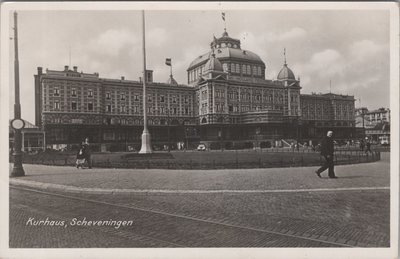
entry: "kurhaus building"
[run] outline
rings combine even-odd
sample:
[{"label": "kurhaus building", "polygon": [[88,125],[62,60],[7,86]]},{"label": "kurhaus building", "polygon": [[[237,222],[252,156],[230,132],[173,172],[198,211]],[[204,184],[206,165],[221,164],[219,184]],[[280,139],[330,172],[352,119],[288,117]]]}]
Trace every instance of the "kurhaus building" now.
[{"label": "kurhaus building", "polygon": [[[190,147],[202,142],[212,148],[267,147],[298,140],[304,141],[320,138],[329,129],[336,129],[336,138],[350,138],[354,133],[354,97],[332,94],[322,94],[300,95],[300,82],[288,66],[285,59],[283,66],[275,80],[265,79],[266,65],[257,54],[241,48],[240,40],[231,38],[225,30],[220,38],[213,38],[210,51],[199,56],[192,61],[187,70],[187,84],[178,84],[172,76],[164,83],[154,83],[152,71],[146,71],[148,123],[153,145],[158,148],[168,145],[175,147],[178,142]],[[130,146],[139,147],[143,126],[142,93],[142,81],[125,80],[122,76],[119,80],[100,78],[98,73],[90,74],[79,72],[77,67],[70,68],[66,65],[63,71],[43,70],[39,66],[35,81],[36,124],[46,132],[46,142],[48,146],[72,144],[78,144],[87,136],[99,150],[123,150]]]}]

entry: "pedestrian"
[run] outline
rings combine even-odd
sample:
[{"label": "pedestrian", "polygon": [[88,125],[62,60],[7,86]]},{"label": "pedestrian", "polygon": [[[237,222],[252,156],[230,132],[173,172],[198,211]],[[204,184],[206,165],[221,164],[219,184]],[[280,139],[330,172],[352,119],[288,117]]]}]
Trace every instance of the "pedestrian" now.
[{"label": "pedestrian", "polygon": [[333,131],[328,131],[326,136],[321,140],[321,154],[325,159],[325,163],[316,171],[314,172],[318,175],[317,176],[321,178],[321,173],[327,169],[328,169],[328,174],[329,178],[339,178],[335,176],[334,167],[334,158],[333,160],[334,152],[334,144],[332,136],[333,135]]},{"label": "pedestrian", "polygon": [[85,138],[85,140],[83,144],[84,148],[84,151],[85,159],[88,165],[89,170],[90,169],[92,168],[91,153],[89,141],[89,138]]},{"label": "pedestrian", "polygon": [[85,153],[84,149],[86,148],[84,146],[83,143],[78,151],[76,158],[76,166],[78,169],[81,168],[83,169],[84,164],[86,159],[85,158]]},{"label": "pedestrian", "polygon": [[360,143],[360,147],[361,151],[364,151],[365,144],[363,139],[361,139]]},{"label": "pedestrian", "polygon": [[366,143],[366,148],[365,152],[367,155],[369,151],[372,155],[371,147],[371,143],[367,138]]}]

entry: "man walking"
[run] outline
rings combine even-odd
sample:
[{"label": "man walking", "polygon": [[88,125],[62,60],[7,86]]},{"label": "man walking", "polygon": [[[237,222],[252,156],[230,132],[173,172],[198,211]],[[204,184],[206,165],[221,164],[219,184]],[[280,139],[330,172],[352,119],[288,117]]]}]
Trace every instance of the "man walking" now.
[{"label": "man walking", "polygon": [[372,155],[371,147],[371,143],[367,137],[366,139],[366,148],[365,152],[367,155],[369,151]]},{"label": "man walking", "polygon": [[85,158],[88,164],[88,168],[90,169],[92,168],[91,153],[90,147],[89,140],[88,138],[85,138],[85,142],[83,143],[84,151]]},{"label": "man walking", "polygon": [[327,169],[328,169],[328,174],[329,178],[338,178],[335,176],[334,169],[334,162],[333,158],[334,150],[334,145],[332,137],[333,133],[332,131],[328,131],[326,136],[322,139],[321,144],[321,155],[325,158],[325,162],[323,166],[322,166],[315,172],[317,176],[321,178],[321,173]]}]

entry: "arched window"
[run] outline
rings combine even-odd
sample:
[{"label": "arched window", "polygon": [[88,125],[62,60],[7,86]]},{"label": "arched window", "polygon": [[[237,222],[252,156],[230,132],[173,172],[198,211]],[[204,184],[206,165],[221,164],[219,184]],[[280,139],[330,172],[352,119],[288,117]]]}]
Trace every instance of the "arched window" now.
[{"label": "arched window", "polygon": [[238,64],[236,64],[236,73],[240,73],[240,65]]},{"label": "arched window", "polygon": [[258,75],[261,76],[261,67],[259,66],[257,67],[258,71]]},{"label": "arched window", "polygon": [[201,123],[204,123],[202,124],[207,123],[207,119],[205,118],[204,117],[201,121]]},{"label": "arched window", "polygon": [[231,72],[234,73],[235,73],[235,64],[233,63],[231,63]]}]

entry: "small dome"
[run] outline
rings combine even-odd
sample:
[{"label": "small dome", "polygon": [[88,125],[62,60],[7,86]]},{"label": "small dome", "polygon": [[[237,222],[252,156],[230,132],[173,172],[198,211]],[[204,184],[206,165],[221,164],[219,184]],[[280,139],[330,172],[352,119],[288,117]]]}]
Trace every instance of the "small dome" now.
[{"label": "small dome", "polygon": [[288,67],[286,63],[285,63],[283,67],[280,71],[277,77],[278,80],[296,80],[293,71],[289,68]]},{"label": "small dome", "polygon": [[205,65],[204,69],[206,70],[204,71],[219,71],[223,72],[223,68],[222,65],[218,59],[216,58],[214,53],[212,53],[209,59]]},{"label": "small dome", "polygon": [[174,79],[172,75],[171,74],[168,80],[167,79],[167,84],[173,85],[177,86],[175,85],[178,85],[177,81]]}]

